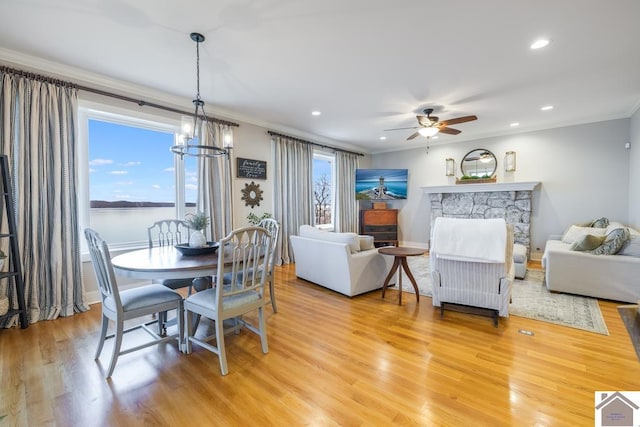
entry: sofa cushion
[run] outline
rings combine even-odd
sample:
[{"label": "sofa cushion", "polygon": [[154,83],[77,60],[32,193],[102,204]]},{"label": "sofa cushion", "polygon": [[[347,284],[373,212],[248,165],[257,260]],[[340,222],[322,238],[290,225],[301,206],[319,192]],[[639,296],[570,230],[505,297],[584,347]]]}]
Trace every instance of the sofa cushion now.
[{"label": "sofa cushion", "polygon": [[314,239],[322,240],[337,243],[345,243],[349,246],[351,253],[360,252],[360,241],[357,234],[348,232],[338,233],[321,230],[309,225],[301,225],[299,232],[299,236]]},{"label": "sofa cushion", "polygon": [[513,260],[514,262],[519,264],[526,263],[527,261],[527,250],[525,246],[520,244],[514,244],[513,247]]},{"label": "sofa cushion", "polygon": [[587,251],[592,250],[598,247],[603,243],[607,236],[598,236],[587,234],[579,238],[574,241],[569,248],[570,250],[579,251]]},{"label": "sofa cushion", "polygon": [[603,243],[595,249],[586,251],[584,252],[591,253],[597,255],[614,255],[621,249],[625,242],[629,240],[630,236],[629,230],[626,228],[617,228],[607,234]]},{"label": "sofa cushion", "polygon": [[627,256],[640,257],[640,234],[636,231],[630,228],[630,238],[622,247],[618,252],[617,255],[623,255]]},{"label": "sofa cushion", "polygon": [[563,243],[571,244],[578,239],[587,234],[598,236],[604,236],[606,229],[602,228],[583,227],[575,225],[571,225],[565,233],[562,238]]},{"label": "sofa cushion", "polygon": [[374,241],[374,237],[369,235],[359,235],[360,251],[370,250],[375,248]]}]

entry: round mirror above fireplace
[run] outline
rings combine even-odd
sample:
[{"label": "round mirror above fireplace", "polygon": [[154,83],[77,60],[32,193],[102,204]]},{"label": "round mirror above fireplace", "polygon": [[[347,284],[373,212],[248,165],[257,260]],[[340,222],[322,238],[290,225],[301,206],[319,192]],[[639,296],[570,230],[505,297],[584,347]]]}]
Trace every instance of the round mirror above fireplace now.
[{"label": "round mirror above fireplace", "polygon": [[484,149],[474,149],[464,156],[461,163],[461,169],[463,176],[468,177],[481,179],[486,178],[492,178],[496,172],[497,166],[497,160],[495,156],[491,151]]}]

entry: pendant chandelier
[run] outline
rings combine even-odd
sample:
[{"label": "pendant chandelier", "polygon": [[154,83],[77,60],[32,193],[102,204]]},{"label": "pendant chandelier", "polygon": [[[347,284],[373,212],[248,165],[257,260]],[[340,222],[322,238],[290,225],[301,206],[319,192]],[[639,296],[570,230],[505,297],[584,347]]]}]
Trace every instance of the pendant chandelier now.
[{"label": "pendant chandelier", "polygon": [[[190,37],[196,44],[196,68],[197,90],[196,98],[193,101],[195,109],[193,117],[189,117],[188,123],[183,124],[183,133],[179,138],[178,144],[171,147],[170,151],[180,156],[209,157],[218,157],[230,154],[229,149],[233,148],[233,142],[229,131],[224,132],[223,140],[224,148],[215,146],[214,134],[211,123],[208,118],[204,110],[205,104],[200,95],[200,60],[199,45],[206,39],[201,33],[190,33]],[[209,138],[208,145],[202,144],[202,135],[206,132]]]}]

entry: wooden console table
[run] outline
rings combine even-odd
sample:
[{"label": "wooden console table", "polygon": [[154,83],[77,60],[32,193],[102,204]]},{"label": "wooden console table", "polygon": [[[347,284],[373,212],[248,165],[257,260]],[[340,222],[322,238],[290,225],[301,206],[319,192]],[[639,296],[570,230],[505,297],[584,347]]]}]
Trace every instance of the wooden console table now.
[{"label": "wooden console table", "polygon": [[376,247],[390,245],[398,246],[398,228],[397,223],[398,209],[372,209],[370,210],[362,210],[360,213],[360,234],[365,235],[369,235],[374,237],[374,244]]}]

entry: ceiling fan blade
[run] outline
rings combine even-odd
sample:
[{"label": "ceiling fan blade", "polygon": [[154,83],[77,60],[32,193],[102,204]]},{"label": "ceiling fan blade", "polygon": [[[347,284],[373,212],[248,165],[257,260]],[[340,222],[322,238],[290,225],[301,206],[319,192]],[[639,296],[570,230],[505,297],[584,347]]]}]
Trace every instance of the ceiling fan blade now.
[{"label": "ceiling fan blade", "polygon": [[444,127],[439,127],[439,132],[442,133],[453,135],[457,135],[457,134],[461,133],[461,131],[456,129],[446,127],[442,126]]},{"label": "ceiling fan blade", "polygon": [[407,140],[411,140],[415,138],[420,135],[419,132],[415,132],[407,138]]},{"label": "ceiling fan blade", "polygon": [[432,123],[429,117],[425,116],[418,115],[416,117],[418,121],[421,126],[431,126]]},{"label": "ceiling fan blade", "polygon": [[473,115],[468,116],[460,117],[440,122],[439,125],[441,125],[446,126],[456,124],[477,120],[477,116]]},{"label": "ceiling fan blade", "polygon": [[414,126],[412,127],[394,128],[390,129],[386,129],[383,131],[392,131],[401,130],[414,129],[418,129],[419,127]]}]

